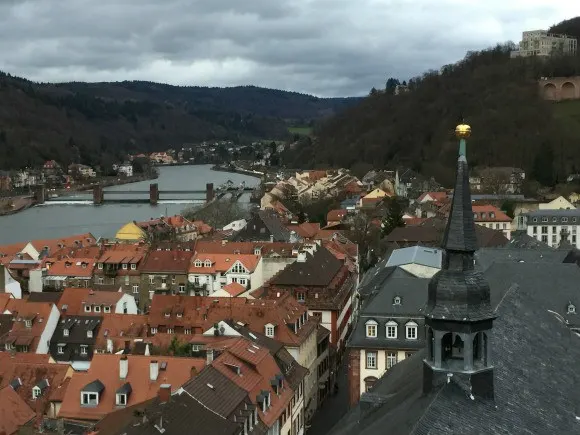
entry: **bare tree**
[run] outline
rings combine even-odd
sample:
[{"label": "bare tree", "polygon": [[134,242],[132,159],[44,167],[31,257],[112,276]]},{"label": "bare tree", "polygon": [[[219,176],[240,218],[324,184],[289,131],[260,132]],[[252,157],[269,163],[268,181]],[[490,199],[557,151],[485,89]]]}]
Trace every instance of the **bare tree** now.
[{"label": "bare tree", "polygon": [[191,220],[201,220],[216,229],[220,229],[231,222],[237,220],[244,218],[247,214],[247,212],[239,203],[228,198],[223,198],[214,201],[210,204],[199,207],[192,207],[187,209],[182,212],[183,216]]}]

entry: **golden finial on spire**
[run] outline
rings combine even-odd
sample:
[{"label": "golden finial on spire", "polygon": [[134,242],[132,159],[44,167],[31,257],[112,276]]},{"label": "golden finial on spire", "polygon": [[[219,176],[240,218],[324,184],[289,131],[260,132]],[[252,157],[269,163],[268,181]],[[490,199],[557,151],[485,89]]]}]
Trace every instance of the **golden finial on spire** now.
[{"label": "golden finial on spire", "polygon": [[455,130],[456,137],[460,139],[464,139],[468,138],[471,134],[471,128],[469,125],[465,124],[462,123],[457,126]]}]

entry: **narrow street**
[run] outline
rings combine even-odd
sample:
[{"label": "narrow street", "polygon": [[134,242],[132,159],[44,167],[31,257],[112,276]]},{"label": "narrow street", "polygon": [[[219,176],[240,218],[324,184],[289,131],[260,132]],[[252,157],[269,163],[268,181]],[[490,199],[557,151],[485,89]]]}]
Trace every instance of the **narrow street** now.
[{"label": "narrow street", "polygon": [[348,358],[345,354],[339,370],[337,378],[339,389],[338,394],[330,396],[317,411],[313,419],[310,427],[306,431],[306,435],[324,435],[328,434],[332,427],[345,415],[348,410],[348,396],[347,391],[348,387],[347,380],[347,372]]}]

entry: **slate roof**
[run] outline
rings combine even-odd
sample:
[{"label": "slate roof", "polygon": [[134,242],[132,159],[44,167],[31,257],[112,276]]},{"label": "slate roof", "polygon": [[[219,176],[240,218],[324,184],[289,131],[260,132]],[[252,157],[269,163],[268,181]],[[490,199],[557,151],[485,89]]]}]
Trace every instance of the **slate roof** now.
[{"label": "slate roof", "polygon": [[[95,343],[102,320],[102,316],[69,316],[61,318],[51,338],[49,352],[52,357],[57,361],[90,361],[92,357]],[[59,355],[58,350],[58,344],[65,344],[63,353]],[[81,353],[81,345],[87,345],[86,355]],[[88,337],[88,331],[92,331],[92,337]],[[69,332],[67,337],[64,332],[66,328]]]},{"label": "slate roof", "polygon": [[550,248],[544,249],[529,249],[507,248],[483,248],[478,251],[474,255],[477,267],[481,270],[485,271],[495,262],[532,262],[539,263],[554,264],[563,263],[568,254],[566,251],[555,250]]},{"label": "slate roof", "polygon": [[429,248],[421,246],[406,247],[408,248],[395,249],[392,253],[387,262],[387,267],[392,266],[397,266],[409,264],[415,264],[435,268],[441,268],[442,253],[442,249],[433,248]]},{"label": "slate roof", "polygon": [[306,253],[306,262],[301,262],[297,261],[288,266],[271,280],[272,285],[287,286],[328,286],[344,264],[333,255],[325,247],[318,247],[314,254]]},{"label": "slate roof", "polygon": [[[580,350],[575,335],[542,305],[540,300],[527,294],[524,288],[515,288],[506,295],[499,304],[492,334],[495,381],[495,400],[470,397],[469,392],[464,390],[459,376],[452,376],[449,381],[425,396],[422,392],[423,351],[398,364],[374,385],[371,396],[367,397],[329,432],[338,435],[353,434],[368,435],[389,433],[408,434],[519,434],[580,433],[580,426],[576,418],[580,393],[577,388],[580,377],[577,367]],[[539,352],[529,352],[536,347]]]},{"label": "slate roof", "polygon": [[535,238],[530,236],[524,231],[512,231],[510,237],[508,244],[504,247],[509,248],[514,248],[537,249],[552,249],[548,244],[540,241]]}]

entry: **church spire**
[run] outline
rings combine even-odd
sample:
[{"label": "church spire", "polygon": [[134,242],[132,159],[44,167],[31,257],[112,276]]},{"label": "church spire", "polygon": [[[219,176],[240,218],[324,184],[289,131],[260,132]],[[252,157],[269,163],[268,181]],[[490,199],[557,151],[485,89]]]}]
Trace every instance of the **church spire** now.
[{"label": "church spire", "polygon": [[474,268],[474,254],[477,249],[477,244],[469,184],[469,170],[465,154],[466,148],[466,140],[472,131],[468,125],[462,124],[456,128],[456,134],[460,141],[460,151],[457,163],[457,171],[451,209],[444,235],[442,245],[444,252],[441,270],[431,278],[428,288],[428,301],[425,311],[425,320],[427,332],[427,355],[425,362],[424,390],[428,392],[435,386],[441,384],[450,373],[465,375],[473,395],[493,396],[493,368],[490,357],[491,347],[491,332],[494,316],[490,301],[490,288],[482,274]]}]

